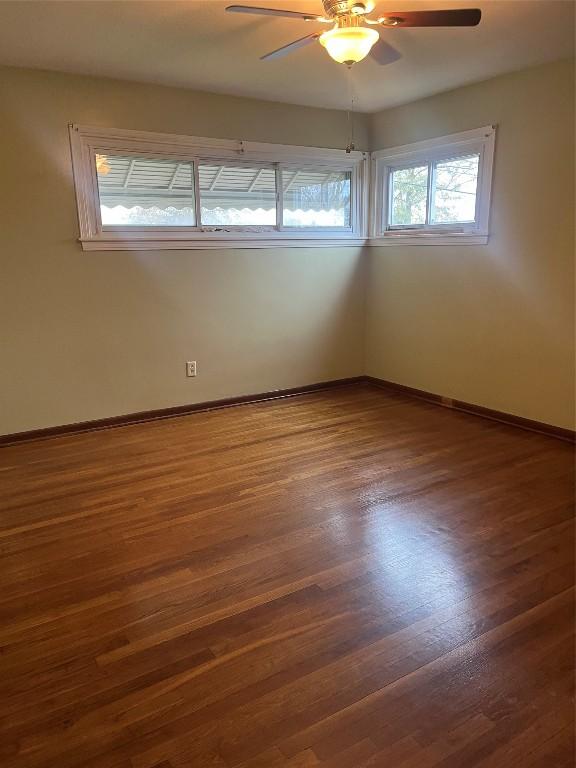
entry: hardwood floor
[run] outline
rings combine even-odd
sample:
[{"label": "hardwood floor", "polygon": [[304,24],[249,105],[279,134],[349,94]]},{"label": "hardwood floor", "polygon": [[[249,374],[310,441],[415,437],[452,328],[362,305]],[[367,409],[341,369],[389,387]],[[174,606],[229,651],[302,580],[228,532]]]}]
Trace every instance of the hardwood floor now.
[{"label": "hardwood floor", "polygon": [[0,481],[2,485],[0,605],[0,764],[5,768],[314,768],[567,768],[572,765],[573,548],[572,523],[574,488],[572,446],[559,441],[387,393],[369,385],[357,385],[304,396],[4,448],[0,452]]}]

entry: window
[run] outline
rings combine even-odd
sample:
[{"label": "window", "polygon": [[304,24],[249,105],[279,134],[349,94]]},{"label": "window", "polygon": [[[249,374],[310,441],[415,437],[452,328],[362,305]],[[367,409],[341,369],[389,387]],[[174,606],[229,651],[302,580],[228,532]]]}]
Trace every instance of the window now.
[{"label": "window", "polygon": [[479,163],[480,156],[478,152],[470,155],[457,157],[433,163],[431,169],[432,179],[429,209],[430,213],[429,218],[431,224],[453,223],[471,223],[475,221]]},{"label": "window", "polygon": [[471,223],[475,222],[479,160],[480,154],[473,154],[402,168],[391,167],[389,173],[389,228],[412,227],[420,228],[427,225]]},{"label": "window", "polygon": [[390,173],[390,225],[395,227],[406,226],[421,226],[426,224],[429,168],[425,165],[394,169]]},{"label": "window", "polygon": [[219,140],[70,126],[73,165],[80,224],[80,240],[84,249],[255,247],[277,245],[298,245],[363,244],[366,238],[367,156],[363,153]]},{"label": "window", "polygon": [[193,163],[131,155],[95,154],[95,164],[102,226],[151,227],[196,226]]},{"label": "window", "polygon": [[351,172],[300,168],[285,169],[282,174],[283,188],[283,224],[287,227],[350,227],[351,221]]},{"label": "window", "polygon": [[202,225],[245,226],[275,226],[277,218],[276,204],[277,200],[276,183],[276,172],[274,167],[205,163],[199,164],[200,216]]},{"label": "window", "polygon": [[494,126],[376,152],[367,153],[192,137],[76,126],[71,125],[70,134],[81,243],[85,250],[301,246],[358,245],[487,243],[495,130]]},{"label": "window", "polygon": [[408,244],[438,244],[460,242],[486,243],[488,234],[488,224],[495,129],[491,126],[482,129],[374,153],[375,174],[374,179],[375,186],[372,234],[374,244],[390,244],[402,242]]}]

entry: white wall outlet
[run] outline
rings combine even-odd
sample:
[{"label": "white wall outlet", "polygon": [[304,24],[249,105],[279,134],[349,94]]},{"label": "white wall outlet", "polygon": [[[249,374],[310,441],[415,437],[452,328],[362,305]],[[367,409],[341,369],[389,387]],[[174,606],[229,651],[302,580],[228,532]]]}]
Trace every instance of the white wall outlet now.
[{"label": "white wall outlet", "polygon": [[196,377],[197,375],[197,365],[196,361],[187,361],[186,364],[186,376],[189,377]]}]

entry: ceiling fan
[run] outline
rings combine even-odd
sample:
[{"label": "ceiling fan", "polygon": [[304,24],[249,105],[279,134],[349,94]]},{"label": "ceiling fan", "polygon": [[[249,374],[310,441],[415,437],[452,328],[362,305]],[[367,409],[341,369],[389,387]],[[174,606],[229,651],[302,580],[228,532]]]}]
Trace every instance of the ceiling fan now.
[{"label": "ceiling fan", "polygon": [[371,27],[378,26],[387,28],[416,27],[455,27],[476,26],[480,21],[481,13],[480,9],[458,9],[391,12],[369,19],[367,15],[374,10],[375,0],[323,0],[325,15],[288,10],[281,10],[239,5],[231,5],[225,9],[230,12],[283,17],[334,25],[323,33],[315,32],[262,56],[262,60],[278,58],[318,40],[334,60],[349,66],[363,59],[369,54],[381,65],[389,64],[401,57],[399,52],[381,39],[378,31]]}]

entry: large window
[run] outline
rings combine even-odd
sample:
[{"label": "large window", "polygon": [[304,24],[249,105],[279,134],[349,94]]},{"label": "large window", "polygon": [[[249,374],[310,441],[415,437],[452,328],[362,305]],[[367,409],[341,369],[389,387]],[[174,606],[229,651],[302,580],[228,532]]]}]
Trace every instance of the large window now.
[{"label": "large window", "polygon": [[404,243],[411,244],[429,243],[472,242],[483,243],[487,240],[494,139],[494,128],[490,126],[482,129],[382,151],[375,153],[374,200],[372,236],[380,244]]},{"label": "large window", "polygon": [[341,242],[362,243],[366,237],[366,177],[367,155],[362,153],[226,141],[71,126],[71,137],[80,226],[80,239],[85,249],[157,248],[196,248],[246,245],[252,247],[274,245],[324,245]]}]

